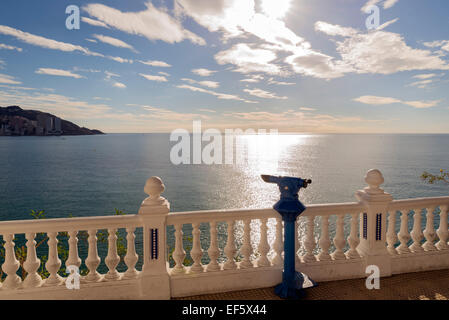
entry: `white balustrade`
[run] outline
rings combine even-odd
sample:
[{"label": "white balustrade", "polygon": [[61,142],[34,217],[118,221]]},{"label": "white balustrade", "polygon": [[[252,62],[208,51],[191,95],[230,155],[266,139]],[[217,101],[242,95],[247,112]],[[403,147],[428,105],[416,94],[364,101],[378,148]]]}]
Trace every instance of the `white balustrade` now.
[{"label": "white balustrade", "polygon": [[133,279],[137,277],[138,273],[138,272],[135,267],[136,264],[138,260],[138,256],[136,252],[135,245],[135,228],[133,227],[128,227],[127,229],[126,227],[127,235],[127,252],[125,256],[124,261],[127,267],[127,269],[125,273],[124,274],[124,278],[127,279]]},{"label": "white balustrade", "polygon": [[213,222],[210,222],[210,246],[208,250],[208,253],[210,260],[206,270],[209,272],[217,271],[220,270],[220,265],[219,265],[217,260],[220,254],[218,245],[217,236],[217,224],[215,221],[211,221]]},{"label": "white balustrade", "polygon": [[235,221],[231,220],[227,220],[227,241],[224,250],[227,259],[223,266],[224,270],[230,270],[235,269],[237,268],[237,264],[235,262],[236,249],[235,244],[235,234],[234,236],[235,228]]},{"label": "white balustrade", "polygon": [[88,229],[88,256],[85,262],[89,272],[85,279],[90,282],[94,282],[99,281],[101,277],[97,270],[98,267],[101,261],[100,257],[98,256],[97,243],[97,236],[96,238],[97,230],[95,229]]},{"label": "white balustrade", "polygon": [[203,255],[203,251],[201,247],[200,238],[201,233],[199,228],[200,224],[198,223],[194,223],[192,224],[193,228],[193,233],[192,231],[193,239],[193,246],[191,251],[190,254],[193,260],[193,264],[191,267],[190,272],[193,273],[200,273],[204,271],[203,267],[201,263],[201,259]]},{"label": "white balustrade", "polygon": [[252,268],[253,266],[252,262],[251,261],[251,257],[253,250],[251,243],[251,219],[247,219],[243,220],[244,224],[244,228],[243,243],[242,248],[241,246],[240,251],[243,256],[243,258],[240,264],[240,268]]},{"label": "white balustrade", "polygon": [[260,241],[258,249],[259,251],[260,256],[257,261],[258,268],[259,267],[266,267],[271,265],[271,264],[267,256],[270,250],[270,247],[268,241],[268,220],[267,218],[263,218],[262,220],[261,218],[260,237]]},{"label": "white balustrade", "polygon": [[27,255],[26,260],[23,265],[24,268],[27,273],[28,274],[23,282],[23,287],[26,288],[38,287],[42,284],[42,280],[41,276],[37,272],[37,271],[41,263],[40,259],[37,257],[36,250],[36,243],[35,239],[36,233],[26,233],[27,244],[26,242],[27,250]]},{"label": "white balustrade", "polygon": [[13,289],[19,287],[21,280],[19,276],[16,273],[20,266],[15,254],[15,243],[13,242],[14,234],[5,234],[4,237],[5,245],[4,243],[5,253],[5,261],[2,267],[3,272],[7,275],[2,285],[2,289]]},{"label": "white balustrade", "polygon": [[329,233],[329,216],[321,216],[321,236],[319,242],[320,248],[320,252],[318,256],[319,261],[327,261],[332,259],[331,254],[330,256],[329,251],[331,244]]},{"label": "white balustrade", "polygon": [[345,254],[348,259],[355,259],[360,257],[359,254],[356,249],[358,245],[360,242],[357,231],[358,229],[358,223],[360,214],[358,213],[353,213],[351,216],[351,225],[350,234],[348,238],[349,247],[350,247],[348,251]]},{"label": "white balustrade", "polygon": [[412,245],[410,246],[410,250],[414,253],[421,252],[425,249],[421,246],[421,241],[423,240],[424,236],[422,231],[421,220],[422,216],[421,209],[415,209],[413,217],[413,228],[411,233],[411,237],[413,241]]},{"label": "white balustrade", "polygon": [[423,249],[426,251],[433,251],[437,249],[434,244],[434,241],[436,237],[436,233],[434,227],[434,213],[435,207],[428,207],[427,209],[426,222],[426,227],[423,233],[426,240],[426,241],[423,245]]},{"label": "white balustrade", "polygon": [[186,271],[184,265],[184,260],[186,256],[186,253],[183,247],[183,237],[182,224],[178,224],[176,225],[175,226],[175,249],[172,256],[175,262],[175,265],[173,269],[172,268],[172,273],[176,274],[185,273]]},{"label": "white balustrade", "polygon": [[336,260],[346,259],[346,257],[343,250],[346,244],[346,240],[344,236],[344,216],[343,214],[339,214],[338,216],[337,214],[336,229],[336,234],[333,240],[335,248],[335,250],[332,254],[333,259]]},{"label": "white balustrade", "polygon": [[[145,201],[145,219],[139,215],[88,217],[82,218],[9,221],[0,222],[0,233],[3,237],[4,259],[1,269],[6,276],[0,287],[0,299],[15,297],[14,291],[26,297],[39,297],[40,289],[65,297],[77,293],[62,286],[66,278],[58,274],[62,264],[82,266],[78,251],[84,249],[84,242],[79,243],[78,230],[87,230],[88,254],[85,264],[89,271],[87,276],[82,277],[84,286],[104,287],[104,293],[116,298],[130,294],[144,294],[138,297],[170,297],[171,292],[176,296],[182,296],[181,292],[219,291],[223,285],[229,290],[235,288],[242,289],[241,285],[246,282],[257,285],[267,280],[278,281],[283,265],[283,225],[280,215],[272,209],[251,209],[168,213],[168,203],[160,195],[164,188],[160,179],[153,179],[145,186],[150,196]],[[379,255],[391,265],[391,273],[422,271],[430,265],[434,268],[448,268],[449,241],[448,219],[449,197],[411,199],[388,201],[388,196],[378,185],[384,180],[379,173],[371,172],[367,179],[369,187],[364,189],[367,195],[384,195],[386,205],[375,207],[368,196],[357,203],[323,204],[308,205],[306,210],[301,216],[301,228],[305,228],[303,238],[298,239],[298,227],[295,231],[295,248],[304,250],[305,254],[301,258],[296,254],[298,266],[311,274],[312,279],[338,279],[364,277],[360,272],[367,261],[366,250],[373,250],[375,256]],[[47,234],[48,252],[45,268],[49,275],[47,279],[41,280],[40,272],[41,261],[38,255],[36,234]],[[24,234],[26,241],[27,256],[23,265],[24,281],[17,275],[20,265],[15,253],[16,247],[14,236]],[[126,270],[122,275],[117,269],[119,263],[117,229],[126,228],[127,251],[124,260]],[[143,260],[146,267],[140,273],[136,268],[139,257],[136,249],[141,249],[142,243],[136,241],[136,228],[143,229],[143,233],[158,230],[148,243],[148,237],[144,236],[145,249]],[[107,270],[98,270],[101,260],[97,246],[97,230],[108,230],[106,264]],[[167,244],[163,241],[173,238],[165,234],[166,226],[174,226],[174,249],[172,256],[175,264],[167,273]],[[58,255],[58,233],[68,233],[68,256],[65,262]],[[358,234],[361,212],[368,215],[366,222],[368,238]],[[182,225],[192,225],[192,243],[184,243]],[[194,264],[189,268],[185,268],[184,263],[186,255],[185,246],[193,245],[190,254]],[[243,242],[240,251],[242,262],[236,263],[236,236],[242,236]],[[260,240],[257,247],[258,259],[253,261],[252,232]],[[388,212],[388,227],[379,228],[377,217],[381,215],[384,219]],[[218,228],[222,223],[226,223],[227,238],[219,237]],[[207,254],[210,260],[206,266],[202,264],[204,253],[203,247],[208,244]],[[224,244],[225,263],[219,263],[220,249]],[[199,226],[210,225],[209,238]],[[396,234],[396,217],[400,213],[400,231]],[[243,221],[243,235],[236,226],[239,221]],[[413,231],[409,233],[409,214],[413,221]],[[424,230],[421,222],[424,207],[426,223]],[[258,221],[260,228],[251,228],[252,221]],[[436,226],[435,212],[439,212],[439,225]],[[120,283],[138,287],[127,287],[121,290]],[[345,215],[351,216],[348,220],[345,234]],[[333,254],[329,253],[332,243],[335,248]],[[377,230],[383,231],[379,242]],[[271,260],[267,257],[271,249],[273,253]],[[276,222],[272,225],[267,222],[274,218]],[[313,255],[318,244],[318,255]],[[411,237],[414,243],[407,247]],[[329,225],[335,217],[337,223]],[[245,269],[242,282],[241,269]],[[155,267],[160,267],[159,272],[154,272]],[[215,277],[213,281],[208,282],[209,277]]]},{"label": "white balustrade", "polygon": [[278,267],[283,266],[283,260],[282,255],[284,247],[283,230],[283,226],[282,219],[280,218],[276,218],[276,230],[274,243],[274,247],[275,255],[272,261],[273,265]]},{"label": "white balustrade", "polygon": [[389,253],[393,255],[394,255],[398,254],[396,250],[395,245],[397,243],[398,239],[395,228],[396,226],[396,211],[392,209],[389,213],[388,224],[387,237],[387,241],[388,245],[387,248]]},{"label": "white balustrade", "polygon": [[108,252],[107,256],[105,260],[106,266],[108,267],[108,271],[106,275],[105,274],[105,279],[110,280],[116,280],[120,278],[120,275],[116,269],[116,268],[120,261],[120,258],[117,252],[117,229],[113,228],[108,230]]},{"label": "white balustrade", "polygon": [[438,250],[445,250],[449,249],[448,242],[449,235],[448,226],[448,210],[449,206],[445,205],[440,207],[441,212],[440,213],[440,223],[438,231],[437,229],[437,234],[439,238],[439,240],[436,245],[436,246]]},{"label": "white balustrade", "polygon": [[307,219],[306,234],[306,238],[304,242],[305,250],[306,248],[306,253],[303,257],[303,261],[306,262],[312,262],[316,261],[315,254],[314,256],[313,250],[315,249],[316,243],[314,236],[314,216],[308,216]]},{"label": "white balustrade", "polygon": [[58,232],[50,232],[47,234],[48,238],[48,260],[45,265],[45,266],[48,271],[50,275],[45,281],[45,285],[58,285],[62,283],[63,279],[57,274],[61,266],[61,261],[58,256],[58,247],[57,249],[58,242],[57,238]]}]

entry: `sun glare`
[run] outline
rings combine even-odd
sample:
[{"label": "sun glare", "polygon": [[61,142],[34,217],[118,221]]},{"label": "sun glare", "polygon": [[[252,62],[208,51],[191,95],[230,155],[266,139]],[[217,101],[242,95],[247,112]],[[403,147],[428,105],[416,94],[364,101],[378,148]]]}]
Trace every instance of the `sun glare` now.
[{"label": "sun glare", "polygon": [[263,12],[270,17],[275,18],[281,18],[285,16],[289,9],[290,8],[291,0],[262,0],[261,5]]}]

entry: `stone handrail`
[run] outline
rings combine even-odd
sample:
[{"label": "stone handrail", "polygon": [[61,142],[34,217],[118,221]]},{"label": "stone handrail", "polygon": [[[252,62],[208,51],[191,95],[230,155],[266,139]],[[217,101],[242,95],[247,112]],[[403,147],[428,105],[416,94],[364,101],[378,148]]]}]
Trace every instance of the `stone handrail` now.
[{"label": "stone handrail", "polygon": [[[200,294],[274,286],[281,281],[283,260],[283,231],[281,218],[274,209],[250,209],[179,212],[169,213],[169,202],[161,196],[165,186],[159,178],[151,177],[143,188],[149,197],[144,199],[137,215],[10,221],[0,222],[0,234],[3,239],[4,259],[1,269],[4,275],[0,287],[0,299],[140,299],[165,299]],[[449,268],[448,223],[449,197],[443,197],[397,200],[380,188],[384,178],[378,170],[370,170],[365,177],[368,187],[355,193],[359,202],[348,203],[308,205],[306,211],[298,218],[296,232],[297,268],[316,281],[324,281],[366,277],[366,266],[374,265],[379,268],[381,276],[418,271]],[[64,284],[70,279],[57,274],[62,265],[79,267],[82,262],[78,252],[78,235],[81,230],[88,233],[87,257],[84,262],[89,272],[81,278],[80,290],[68,290]],[[48,259],[44,266],[49,275],[43,280],[37,271],[42,266],[36,247],[36,236],[39,232],[47,235]],[[25,234],[27,255],[22,267],[27,274],[23,281],[17,274],[20,266],[15,253],[15,236]],[[97,231],[108,230],[106,264],[107,272],[102,274],[98,270],[101,260],[97,246]],[[118,229],[126,229],[127,251],[124,259],[126,271],[118,272],[117,234]],[[58,254],[58,237],[59,232],[67,232],[68,256],[65,262]],[[142,248],[142,271],[135,270],[138,259],[137,246]],[[143,243],[137,242],[135,233],[138,228],[142,230]],[[184,234],[186,230],[193,234],[186,246]],[[185,260],[188,253],[193,261]],[[170,265],[170,255],[174,262]],[[175,251],[169,252],[171,246]]]}]

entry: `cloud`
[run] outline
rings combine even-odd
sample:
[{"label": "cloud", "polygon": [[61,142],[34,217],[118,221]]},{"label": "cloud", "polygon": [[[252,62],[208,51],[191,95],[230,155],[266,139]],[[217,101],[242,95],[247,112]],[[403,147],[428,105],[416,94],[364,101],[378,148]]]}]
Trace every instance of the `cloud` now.
[{"label": "cloud", "polygon": [[131,50],[135,52],[137,52],[134,48],[134,47],[121,40],[112,37],[96,34],[94,34],[93,37],[104,43],[117,47],[122,48],[126,48]]},{"label": "cloud", "polygon": [[163,61],[152,60],[144,61],[138,60],[140,63],[151,66],[158,67],[171,67],[171,65]]},{"label": "cloud", "polygon": [[433,80],[427,79],[429,80],[423,80],[414,82],[409,85],[409,86],[413,86],[423,89],[427,87],[429,87],[427,86],[435,81]]},{"label": "cloud", "polygon": [[277,81],[272,78],[268,79],[268,81],[269,84],[280,85],[286,86],[295,85],[296,83],[291,82]]},{"label": "cloud", "polygon": [[382,30],[395,23],[400,19],[398,18],[394,18],[396,19],[393,19],[384,23],[385,24],[380,25],[376,30]]},{"label": "cloud", "polygon": [[166,77],[164,76],[160,76],[144,74],[139,73],[139,75],[143,77],[148,80],[152,81],[161,82],[166,82],[168,81]]},{"label": "cloud", "polygon": [[298,108],[303,111],[315,111],[316,109],[315,108],[303,107]]},{"label": "cloud", "polygon": [[261,89],[256,89],[258,88],[254,89],[245,89],[243,90],[251,95],[256,96],[260,98],[269,99],[279,99],[284,100],[289,98],[285,96],[278,96],[274,93],[269,92]]},{"label": "cloud", "polygon": [[216,111],[211,109],[203,108],[199,109],[196,110],[203,112],[216,113]]},{"label": "cloud", "polygon": [[133,60],[131,59],[127,59],[120,57],[107,56],[108,59],[121,63],[128,63],[132,64],[133,62]]},{"label": "cloud", "polygon": [[438,40],[440,41],[426,42],[422,43],[427,47],[434,48],[440,48],[445,51],[449,51],[449,40]]},{"label": "cloud", "polygon": [[61,51],[68,52],[73,52],[77,51],[83,53],[87,55],[96,56],[104,56],[101,54],[89,51],[88,49],[81,46],[75,45],[68,43],[58,41],[35,35],[16,29],[6,26],[0,24],[0,34],[8,35],[14,37],[19,40],[26,43],[44,48]]},{"label": "cloud", "polygon": [[169,73],[160,71],[160,72],[157,73],[164,76],[168,76],[167,77],[171,75]]},{"label": "cloud", "polygon": [[53,76],[70,77],[77,79],[84,78],[86,78],[85,77],[67,70],[56,69],[52,68],[40,68],[34,72],[37,74],[49,75]]},{"label": "cloud", "polygon": [[21,48],[17,47],[4,44],[1,44],[0,42],[0,49],[11,50],[15,50],[19,52],[21,52],[24,50]]},{"label": "cloud", "polygon": [[428,79],[434,77],[438,76],[436,75],[438,74],[432,73],[430,74],[422,74],[413,76],[413,78],[420,79]]},{"label": "cloud", "polygon": [[88,4],[82,8],[92,17],[110,27],[128,33],[145,37],[150,40],[159,40],[170,43],[176,43],[185,40],[189,40],[196,44],[205,45],[205,40],[193,33],[183,28],[180,22],[168,14],[167,10],[162,8],[157,8],[149,1],[145,3],[146,10],[135,12],[123,12],[117,9],[101,4]]},{"label": "cloud", "polygon": [[21,82],[14,80],[16,79],[12,76],[7,75],[5,74],[1,74],[0,72],[0,83],[9,84],[21,84]]},{"label": "cloud", "polygon": [[109,29],[109,26],[108,26],[104,23],[100,21],[96,20],[87,17],[83,17],[80,19],[84,22],[89,24],[93,26],[97,26],[107,28]]},{"label": "cloud", "polygon": [[118,75],[118,74],[107,71],[103,72],[106,74],[105,80],[109,80],[113,78],[114,77],[120,77],[120,75]]},{"label": "cloud", "polygon": [[375,105],[379,105],[400,104],[407,105],[412,107],[420,109],[429,108],[436,106],[441,100],[427,101],[402,101],[402,100],[390,97],[370,96],[362,96],[353,100],[364,104]]},{"label": "cloud", "polygon": [[193,71],[191,72],[200,76],[206,77],[210,76],[216,72],[218,71],[216,71],[203,68],[198,68],[200,69],[194,69],[190,71]]},{"label": "cloud", "polygon": [[214,92],[216,91],[209,90],[202,88],[197,87],[188,85],[178,85],[177,87],[179,88],[191,90],[191,91],[204,93],[216,96],[218,99],[229,100],[233,100],[242,101],[246,103],[258,103],[256,102],[243,99],[236,95],[220,93]]},{"label": "cloud", "polygon": [[402,71],[423,70],[449,70],[449,65],[439,57],[428,50],[415,49],[407,45],[402,36],[398,34],[381,30],[366,33],[356,32],[344,32],[345,28],[337,25],[333,26],[322,22],[317,22],[315,25],[316,30],[333,35],[337,34],[345,38],[340,41],[336,41],[337,47],[337,51],[341,56],[341,60],[333,62],[331,57],[322,57],[322,65],[328,64],[329,67],[319,71],[335,72],[335,76],[351,72],[360,73],[391,74]]},{"label": "cloud", "polygon": [[210,81],[198,81],[191,79],[187,78],[183,78],[180,80],[188,82],[191,84],[198,84],[206,87],[213,88],[218,88],[220,84],[218,83],[220,82]]},{"label": "cloud", "polygon": [[365,3],[365,5],[360,9],[364,12],[366,12],[369,7],[375,5],[379,5],[377,4],[382,3],[384,9],[389,9],[393,7],[399,0],[370,0]]},{"label": "cloud", "polygon": [[248,45],[244,43],[233,45],[230,49],[219,52],[214,56],[217,63],[222,65],[227,64],[232,64],[236,66],[234,71],[242,73],[262,72],[270,74],[281,74],[282,72],[279,66],[272,63],[277,57],[273,51],[257,48],[252,48]]},{"label": "cloud", "polygon": [[119,82],[114,82],[113,85],[114,87],[121,88],[125,88],[128,87],[124,84]]},{"label": "cloud", "polygon": [[301,50],[296,53],[287,57],[285,60],[286,63],[290,64],[294,71],[297,73],[318,78],[329,79],[337,78],[343,76],[345,72],[348,72],[352,70],[345,67],[341,62],[337,61],[337,63],[333,57],[320,53],[309,50]]}]

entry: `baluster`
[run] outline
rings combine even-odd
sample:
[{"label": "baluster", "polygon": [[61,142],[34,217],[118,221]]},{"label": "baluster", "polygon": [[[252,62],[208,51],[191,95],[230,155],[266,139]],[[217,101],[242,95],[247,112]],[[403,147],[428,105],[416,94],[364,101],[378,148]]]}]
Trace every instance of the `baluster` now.
[{"label": "baluster", "polygon": [[27,243],[26,241],[27,251],[27,255],[26,260],[23,265],[24,269],[28,274],[24,280],[23,285],[25,288],[38,287],[42,284],[42,280],[41,276],[37,272],[37,271],[41,263],[40,259],[37,257],[36,250],[36,241],[34,240],[36,235],[35,233],[27,233],[26,235]]},{"label": "baluster", "polygon": [[440,215],[440,223],[439,228],[437,232],[439,238],[439,242],[435,246],[440,250],[442,250],[449,249],[448,242],[449,235],[448,226],[448,207],[447,205],[445,206],[441,206],[440,209],[441,210]]},{"label": "baluster", "polygon": [[235,237],[234,233],[235,221],[233,220],[228,220],[227,223],[227,241],[226,246],[224,250],[227,258],[227,260],[224,264],[224,270],[230,270],[235,269],[237,268],[237,264],[235,262],[236,249],[235,244]]},{"label": "baluster", "polygon": [[244,222],[244,229],[243,244],[240,250],[243,256],[243,260],[240,264],[240,268],[249,268],[253,267],[251,260],[252,249],[250,233],[251,231],[251,219],[245,219]]},{"label": "baluster", "polygon": [[307,216],[307,224],[306,239],[304,243],[305,249],[306,249],[306,253],[303,257],[303,261],[306,262],[312,262],[316,261],[316,257],[313,253],[313,251],[316,246],[316,242],[314,238],[314,216]]},{"label": "baluster", "polygon": [[426,241],[423,245],[423,249],[426,251],[432,251],[436,250],[436,248],[434,244],[434,241],[436,237],[436,233],[434,227],[434,213],[435,207],[428,207],[430,208],[426,208],[427,212],[426,219],[426,227],[423,233],[425,237]]},{"label": "baluster", "polygon": [[99,273],[97,272],[97,268],[101,261],[100,257],[98,256],[97,243],[97,239],[96,235],[97,231],[96,229],[88,230],[88,246],[89,244],[88,252],[88,256],[85,262],[89,272],[85,279],[92,282],[99,281],[101,277]]},{"label": "baluster", "polygon": [[401,244],[400,245],[397,249],[398,254],[403,254],[410,253],[410,250],[408,246],[408,242],[411,238],[408,230],[408,211],[406,210],[401,210],[401,222],[400,231],[398,235],[399,240]]},{"label": "baluster", "polygon": [[274,266],[282,266],[283,264],[282,251],[283,253],[283,230],[282,219],[278,218],[276,218],[276,236],[274,244],[274,249],[276,253],[274,258],[273,258],[272,262]]},{"label": "baluster", "polygon": [[346,242],[344,236],[344,216],[343,214],[339,214],[338,216],[337,214],[336,229],[336,234],[333,240],[336,249],[335,250],[332,254],[332,256],[335,260],[346,259],[346,257],[343,250],[345,246]]},{"label": "baluster", "polygon": [[320,248],[320,252],[318,256],[319,261],[325,261],[330,260],[332,259],[330,254],[329,253],[329,249],[331,245],[331,243],[329,235],[329,216],[321,216],[321,234],[319,242]]},{"label": "baluster", "polygon": [[173,253],[173,258],[175,262],[175,265],[173,269],[172,268],[172,273],[178,274],[181,273],[185,273],[184,261],[186,254],[186,253],[183,248],[183,237],[182,224],[177,224],[173,227],[175,227],[175,249]]},{"label": "baluster", "polygon": [[301,257],[298,253],[299,250],[301,246],[298,235],[299,224],[299,220],[298,218],[295,222],[295,228],[294,232],[295,240],[295,264],[298,265],[299,265],[301,262],[302,264]]},{"label": "baluster", "polygon": [[348,240],[348,241],[350,248],[346,253],[347,258],[350,259],[355,259],[360,257],[356,249],[358,245],[360,242],[358,235],[358,229],[359,213],[356,213],[351,215],[351,227],[350,234]]},{"label": "baluster", "polygon": [[264,219],[260,219],[261,224],[260,231],[260,241],[258,249],[260,254],[260,256],[257,262],[258,267],[264,267],[269,266],[271,265],[269,259],[268,261],[267,255],[270,249],[267,236],[268,230],[267,226],[268,220],[267,218],[262,218]]},{"label": "baluster", "polygon": [[390,254],[395,255],[399,253],[396,250],[395,245],[398,240],[398,238],[395,230],[396,218],[396,210],[390,210],[389,214],[388,223],[388,229],[386,234],[387,238],[387,245],[388,243],[387,249]]},{"label": "baluster", "polygon": [[126,228],[127,234],[127,252],[124,259],[127,269],[125,273],[124,274],[124,278],[127,279],[132,279],[137,277],[138,273],[138,272],[135,267],[136,264],[138,260],[138,256],[135,249],[135,233],[134,235],[135,228],[133,227],[128,227],[130,228]]},{"label": "baluster", "polygon": [[193,264],[190,269],[190,272],[194,273],[198,273],[205,272],[201,263],[201,259],[203,255],[203,251],[201,247],[200,239],[200,235],[201,233],[199,228],[200,224],[201,223],[194,223],[192,224],[193,228],[192,234],[193,236],[193,245],[192,249],[190,253],[194,263]]},{"label": "baluster", "polygon": [[415,253],[424,251],[424,250],[421,245],[421,240],[424,238],[422,230],[421,222],[421,218],[422,214],[420,209],[416,209],[418,210],[415,210],[413,228],[411,234],[412,240],[413,238],[413,243],[410,247],[410,250]]},{"label": "baluster", "polygon": [[58,232],[51,232],[47,234],[48,238],[49,238],[48,243],[48,260],[45,265],[46,268],[51,275],[45,280],[45,285],[60,285],[63,280],[57,273],[61,266],[61,261],[58,256],[58,251],[57,246],[58,242],[57,238]]},{"label": "baluster", "polygon": [[2,270],[7,276],[3,283],[2,288],[5,289],[14,289],[20,286],[21,280],[19,276],[16,273],[20,266],[20,264],[16,258],[15,251],[15,244],[13,241],[14,234],[8,234],[4,235],[5,245],[4,243],[5,253],[5,260],[2,266]]},{"label": "baluster", "polygon": [[210,271],[216,271],[220,270],[220,266],[217,261],[218,258],[220,254],[218,246],[217,237],[217,225],[216,221],[212,221],[211,223],[210,221],[210,246],[208,252],[208,253],[210,260],[206,270],[209,272]]},{"label": "baluster", "polygon": [[72,230],[68,232],[69,238],[68,242],[69,244],[69,254],[68,258],[66,262],[66,267],[69,266],[76,266],[79,268],[81,264],[81,260],[79,257],[78,252],[78,248],[77,243],[78,245],[78,239],[77,237],[78,231]]},{"label": "baluster", "polygon": [[111,280],[115,280],[120,278],[120,275],[116,269],[116,268],[120,261],[120,257],[117,253],[117,229],[113,228],[108,230],[108,252],[107,256],[105,260],[106,266],[108,267],[108,271],[106,275],[105,276],[106,279]]}]

